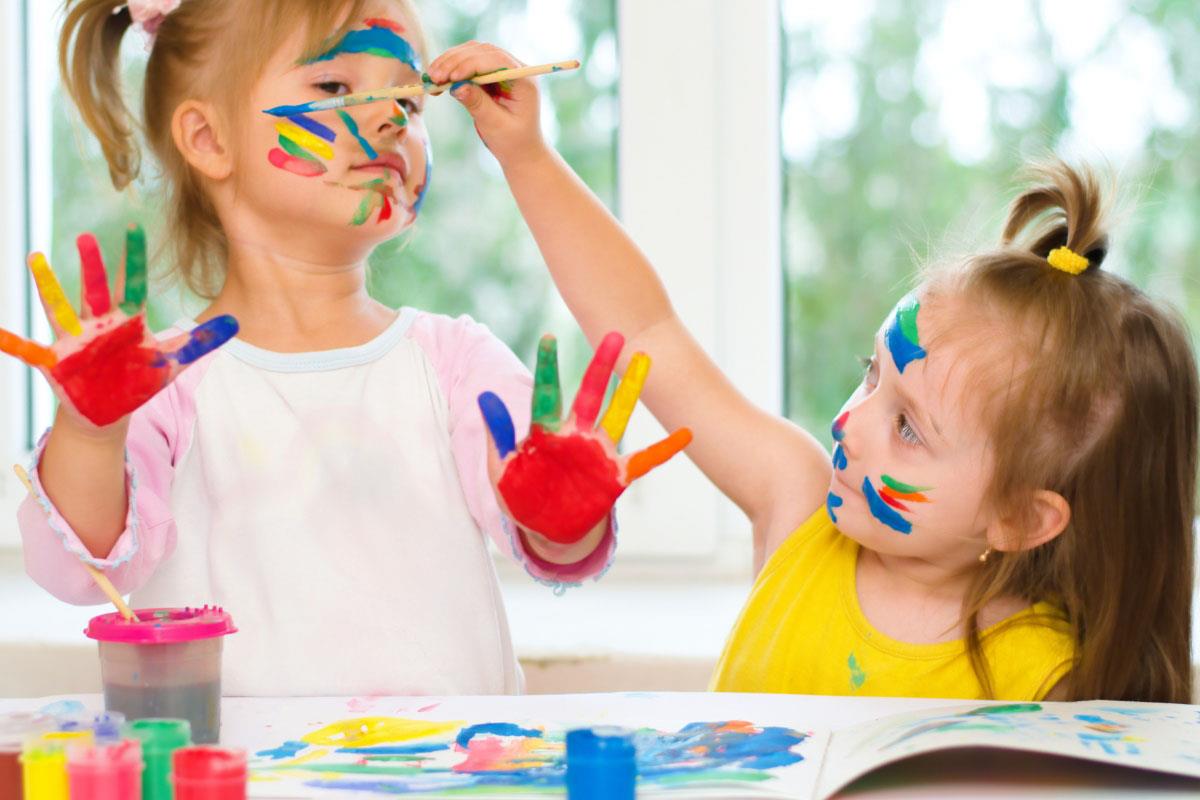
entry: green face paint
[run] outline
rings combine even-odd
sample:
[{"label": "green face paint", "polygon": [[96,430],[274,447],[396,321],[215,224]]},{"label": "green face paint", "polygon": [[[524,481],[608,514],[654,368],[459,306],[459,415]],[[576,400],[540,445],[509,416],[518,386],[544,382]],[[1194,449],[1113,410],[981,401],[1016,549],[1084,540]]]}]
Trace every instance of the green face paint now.
[{"label": "green face paint", "polygon": [[128,227],[126,234],[126,254],[124,299],[120,306],[122,311],[129,316],[134,316],[143,310],[147,295],[147,272],[146,239],[144,230],[137,224]]},{"label": "green face paint", "polygon": [[560,427],[562,412],[562,399],[557,358],[557,342],[553,336],[544,336],[539,343],[537,362],[535,370],[535,381],[532,404],[532,423],[555,432]]},{"label": "green face paint", "polygon": [[316,157],[287,137],[280,136],[278,140],[281,148],[290,155],[294,157],[316,163],[321,163]]}]

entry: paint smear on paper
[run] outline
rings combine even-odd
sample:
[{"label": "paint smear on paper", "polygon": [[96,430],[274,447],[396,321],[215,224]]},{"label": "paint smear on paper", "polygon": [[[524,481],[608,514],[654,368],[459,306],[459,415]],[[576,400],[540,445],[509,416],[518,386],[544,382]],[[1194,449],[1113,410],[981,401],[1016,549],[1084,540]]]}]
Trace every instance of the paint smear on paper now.
[{"label": "paint smear on paper", "polygon": [[920,346],[917,325],[917,317],[920,306],[915,296],[910,296],[902,299],[893,312],[885,333],[885,342],[888,347],[898,371],[902,373],[911,361],[925,358],[928,353]]},{"label": "paint smear on paper", "polygon": [[877,520],[886,526],[898,532],[906,535],[911,533],[912,529],[911,523],[903,518],[897,510],[892,507],[881,498],[868,478],[863,479],[862,490],[867,501],[870,512]]}]

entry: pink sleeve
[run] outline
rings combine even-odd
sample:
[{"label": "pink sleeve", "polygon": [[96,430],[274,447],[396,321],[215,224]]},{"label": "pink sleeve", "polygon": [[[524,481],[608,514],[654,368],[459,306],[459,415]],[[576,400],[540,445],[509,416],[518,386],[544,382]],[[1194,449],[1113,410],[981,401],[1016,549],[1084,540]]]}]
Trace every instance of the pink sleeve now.
[{"label": "pink sleeve", "polygon": [[45,493],[38,469],[48,433],[42,437],[35,450],[30,475],[36,493],[18,508],[18,522],[23,540],[26,571],[38,584],[63,601],[79,605],[101,604],[107,601],[80,562],[85,562],[105,572],[121,594],[131,593],[143,586],[158,565],[175,550],[176,528],[168,502],[176,461],[185,454],[195,416],[194,393],[207,364],[207,359],[194,366],[132,415],[127,436],[125,467],[128,504],[125,528],[106,558],[93,557]]},{"label": "pink sleeve", "polygon": [[511,413],[518,441],[529,432],[532,375],[509,349],[485,327],[465,315],[455,318],[419,312],[410,333],[431,359],[448,406],[451,445],[468,507],[476,522],[504,553],[522,564],[533,578],[559,590],[578,584],[588,577],[599,578],[612,562],[616,547],[616,529],[614,515],[610,515],[609,529],[595,551],[576,564],[558,565],[540,559],[526,544],[518,529],[500,510],[487,474],[487,432],[477,405],[477,398],[483,391],[492,391],[501,397]]}]

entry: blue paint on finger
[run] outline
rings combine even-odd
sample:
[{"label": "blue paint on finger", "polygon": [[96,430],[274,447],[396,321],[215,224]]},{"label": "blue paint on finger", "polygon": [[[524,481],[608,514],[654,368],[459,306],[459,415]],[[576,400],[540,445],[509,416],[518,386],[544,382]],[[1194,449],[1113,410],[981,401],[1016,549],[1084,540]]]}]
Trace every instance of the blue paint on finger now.
[{"label": "blue paint on finger", "polygon": [[501,459],[516,449],[515,432],[511,416],[502,399],[492,392],[484,392],[478,398],[478,404],[482,415]]},{"label": "blue paint on finger", "polygon": [[189,342],[167,356],[182,366],[191,364],[224,344],[235,336],[239,329],[236,319],[229,315],[222,315],[197,326],[192,332]]}]

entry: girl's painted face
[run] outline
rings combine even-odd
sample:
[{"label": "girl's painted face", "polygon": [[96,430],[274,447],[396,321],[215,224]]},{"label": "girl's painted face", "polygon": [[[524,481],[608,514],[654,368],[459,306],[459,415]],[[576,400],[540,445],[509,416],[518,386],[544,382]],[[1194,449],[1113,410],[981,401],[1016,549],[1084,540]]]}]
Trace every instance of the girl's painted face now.
[{"label": "girl's painted face", "polygon": [[936,347],[929,346],[940,320],[949,320],[945,304],[924,308],[916,294],[901,299],[879,331],[864,379],[832,424],[834,470],[827,500],[828,511],[842,532],[874,551],[946,563],[980,555],[985,545],[983,497],[992,473],[986,435],[972,410],[965,408],[970,369],[959,369],[967,358],[980,357],[977,350],[956,346],[953,337],[938,335]]},{"label": "girl's painted face", "polygon": [[314,59],[303,61],[299,59],[300,33],[274,58],[252,93],[253,116],[248,138],[239,149],[240,168],[259,190],[255,195],[274,205],[279,218],[307,225],[340,227],[372,242],[388,239],[415,221],[427,191],[432,170],[430,143],[423,119],[424,97],[371,103],[330,110],[305,110],[306,104],[353,93],[421,82],[423,67],[415,42],[406,35],[412,26],[396,8],[384,3],[353,27],[342,40]]}]

